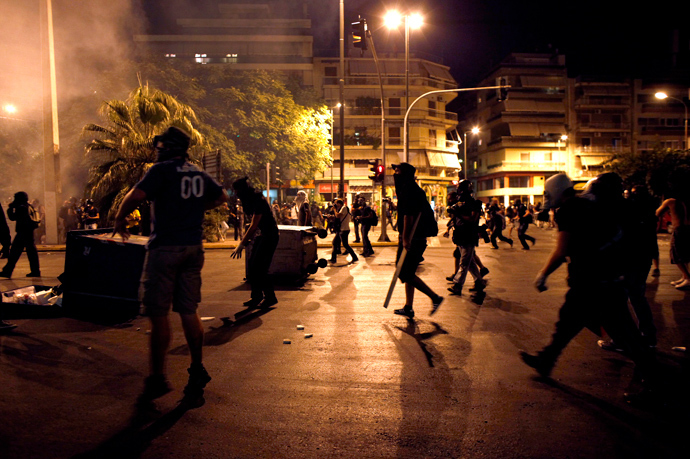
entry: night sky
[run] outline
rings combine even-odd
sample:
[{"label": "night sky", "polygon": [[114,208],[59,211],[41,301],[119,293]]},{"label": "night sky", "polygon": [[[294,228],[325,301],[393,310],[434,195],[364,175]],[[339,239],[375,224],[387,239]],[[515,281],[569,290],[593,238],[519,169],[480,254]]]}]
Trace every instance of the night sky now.
[{"label": "night sky", "polygon": [[[681,2],[666,2],[678,5],[675,9],[664,7],[655,12],[650,5],[638,6],[630,2],[615,2],[604,0],[580,0],[576,2],[488,0],[421,0],[407,2],[411,11],[420,11],[425,17],[424,30],[411,32],[411,52],[417,51],[441,57],[461,86],[467,86],[477,82],[491,67],[511,52],[541,52],[556,49],[565,55],[570,76],[587,75],[610,75],[636,77],[668,73],[673,30],[681,27],[682,19]],[[386,10],[406,3],[401,1],[361,0],[345,0],[346,34],[350,33],[349,23],[361,15],[368,20],[378,50],[404,50],[403,34],[391,34],[380,27],[381,18]],[[171,26],[176,17],[212,17],[216,12],[217,0],[144,0],[144,8],[151,21],[153,30],[160,32]],[[315,38],[314,52],[316,56],[336,55],[338,47],[338,18],[339,0],[306,0],[310,7]],[[683,34],[687,40],[687,24]]]}]

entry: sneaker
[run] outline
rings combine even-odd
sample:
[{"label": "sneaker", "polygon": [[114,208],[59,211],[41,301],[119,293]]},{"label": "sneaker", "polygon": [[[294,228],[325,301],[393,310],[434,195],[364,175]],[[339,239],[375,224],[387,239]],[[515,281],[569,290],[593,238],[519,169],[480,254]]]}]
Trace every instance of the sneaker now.
[{"label": "sneaker", "polygon": [[203,395],[203,390],[207,384],[212,379],[202,364],[196,367],[191,367],[187,370],[189,374],[188,382],[183,391],[186,396],[199,396]]},{"label": "sneaker", "polygon": [[12,330],[18,326],[15,324],[10,323],[3,320],[0,320],[0,332]]},{"label": "sneaker", "polygon": [[454,275],[450,275],[452,276],[447,276],[446,279],[447,281],[452,282],[454,281]]},{"label": "sneaker", "polygon": [[412,319],[414,316],[414,312],[412,308],[413,307],[405,306],[402,308],[394,310],[394,313],[398,315],[406,316],[407,318]]},{"label": "sneaker", "polygon": [[273,297],[274,298],[266,298],[259,304],[259,308],[267,308],[276,305],[278,302],[277,298]]},{"label": "sneaker", "polygon": [[489,269],[485,267],[482,267],[479,271],[480,276],[483,277],[489,274]]},{"label": "sneaker", "polygon": [[610,340],[598,340],[597,342],[598,346],[604,350],[622,353],[623,349],[618,346],[617,345],[614,341],[609,339]]},{"label": "sneaker", "polygon": [[438,295],[437,295],[435,299],[432,300],[432,308],[430,314],[431,315],[432,315],[437,311],[441,304],[444,300],[444,298]]},{"label": "sneaker", "polygon": [[138,400],[139,404],[150,402],[165,395],[170,392],[172,388],[164,375],[150,375],[145,380],[144,389]]},{"label": "sneaker", "polygon": [[651,276],[654,277],[659,277],[660,275],[660,270],[657,268],[656,268],[652,271]]},{"label": "sneaker", "polygon": [[545,377],[549,377],[553,368],[555,362],[544,358],[538,355],[532,355],[526,352],[520,351],[520,356],[524,363],[536,370],[540,376]]},{"label": "sneaker", "polygon": [[262,299],[261,298],[255,299],[257,298],[253,298],[243,303],[243,305],[250,308],[254,308],[258,306],[262,303]]},{"label": "sneaker", "polygon": [[456,295],[462,295],[462,287],[457,284],[456,284],[452,287],[448,288],[448,290],[451,294]]},{"label": "sneaker", "polygon": [[469,289],[469,291],[474,292],[480,292],[484,290],[487,284],[486,282],[480,281],[479,282],[475,282],[474,286]]},{"label": "sneaker", "polygon": [[690,289],[690,280],[686,279],[684,281],[680,283],[675,285],[675,288],[681,290],[683,290]]}]

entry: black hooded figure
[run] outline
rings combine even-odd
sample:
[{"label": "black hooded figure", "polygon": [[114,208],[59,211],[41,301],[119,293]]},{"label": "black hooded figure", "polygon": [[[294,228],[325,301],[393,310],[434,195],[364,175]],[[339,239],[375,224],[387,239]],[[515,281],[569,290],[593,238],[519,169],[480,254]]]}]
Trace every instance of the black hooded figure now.
[{"label": "black hooded figure", "polygon": [[31,271],[26,277],[40,277],[40,269],[37,249],[34,240],[34,230],[38,225],[32,220],[31,216],[35,211],[28,201],[28,193],[21,191],[14,194],[14,200],[8,207],[7,215],[9,219],[16,222],[16,234],[11,246],[8,261],[4,268],[0,272],[0,277],[10,278],[18,260],[25,249],[28,257]]},{"label": "black hooded figure", "polygon": [[245,214],[252,215],[251,224],[238,246],[231,256],[233,258],[239,258],[244,248],[259,229],[258,235],[254,239],[247,265],[247,280],[251,287],[251,299],[243,304],[248,307],[260,307],[264,308],[272,306],[278,302],[274,292],[273,285],[268,273],[279,239],[279,231],[270,206],[262,194],[248,184],[248,177],[234,181],[232,186],[242,204]]}]

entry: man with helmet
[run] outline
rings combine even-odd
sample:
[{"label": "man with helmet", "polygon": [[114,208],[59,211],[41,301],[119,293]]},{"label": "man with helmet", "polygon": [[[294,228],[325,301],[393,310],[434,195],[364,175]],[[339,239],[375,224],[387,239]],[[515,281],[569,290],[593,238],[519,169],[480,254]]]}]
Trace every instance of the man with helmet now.
[{"label": "man with helmet", "polygon": [[15,193],[13,202],[9,204],[7,212],[7,217],[11,220],[16,222],[15,229],[16,233],[15,237],[12,241],[6,265],[0,272],[0,277],[11,278],[14,269],[23,251],[26,250],[27,257],[30,265],[30,273],[25,277],[41,277],[40,267],[38,254],[34,238],[34,230],[38,227],[39,223],[38,213],[29,202],[28,193],[21,191]]},{"label": "man with helmet", "polygon": [[459,252],[459,268],[453,278],[454,286],[448,289],[452,294],[461,295],[468,271],[475,280],[474,290],[484,290],[485,283],[475,260],[475,250],[478,245],[479,237],[479,230],[478,223],[481,213],[481,202],[473,198],[473,187],[471,181],[465,179],[458,182],[457,195],[458,202],[448,209],[448,213],[452,216],[453,224],[453,241],[456,245]]},{"label": "man with helmet", "polygon": [[[576,197],[570,179],[564,174],[558,174],[545,181],[544,205],[546,212],[551,208],[557,208],[556,219],[559,231],[556,247],[535,280],[535,286],[540,292],[546,290],[546,280],[562,263],[567,262],[569,291],[559,312],[559,318],[550,344],[534,356],[521,351],[522,360],[544,377],[549,376],[560,353],[583,328],[588,328],[600,336],[602,329],[623,348],[639,369],[647,390],[654,371],[654,359],[648,347],[644,346],[639,332],[627,308],[627,294],[623,278],[627,254],[632,250],[626,245],[624,211],[622,204],[622,181],[616,173],[605,173],[591,181],[583,197]],[[625,394],[629,401],[636,396]]]},{"label": "man with helmet", "polygon": [[204,332],[197,310],[201,297],[201,272],[204,262],[204,252],[202,244],[202,227],[205,211],[215,207],[226,201],[227,197],[221,186],[206,173],[188,161],[189,135],[177,128],[171,127],[161,134],[153,138],[153,148],[157,155],[157,161],[140,181],[126,195],[116,215],[114,233],[120,234],[125,241],[130,235],[127,226],[127,216],[145,200],[153,201],[152,219],[153,230],[147,245],[147,251],[142,278],[143,290],[143,314],[149,317],[151,324],[150,347],[150,375],[146,378],[144,390],[138,399],[140,406],[148,406],[156,399],[170,392],[171,388],[166,377],[166,354],[172,337],[168,315],[170,307],[180,315],[191,358],[188,383],[184,390],[185,399],[200,406],[203,402],[203,389],[211,379],[202,363],[202,351]]},{"label": "man with helmet", "polygon": [[91,229],[98,229],[98,222],[100,217],[98,209],[95,207],[92,199],[87,199],[85,203],[84,208],[82,214],[84,229],[90,230]]}]

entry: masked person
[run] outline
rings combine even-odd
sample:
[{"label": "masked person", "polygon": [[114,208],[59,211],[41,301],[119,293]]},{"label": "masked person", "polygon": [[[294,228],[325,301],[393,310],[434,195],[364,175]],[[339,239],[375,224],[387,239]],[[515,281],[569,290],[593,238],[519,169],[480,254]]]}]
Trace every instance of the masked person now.
[{"label": "masked person", "polygon": [[7,217],[11,220],[16,222],[15,230],[16,234],[12,242],[10,249],[7,263],[0,273],[0,277],[11,278],[14,269],[23,251],[26,250],[27,257],[30,265],[30,272],[25,277],[41,277],[38,254],[34,238],[34,230],[38,227],[40,220],[38,213],[29,202],[27,192],[20,191],[15,193],[13,202],[8,205]]},{"label": "masked person", "polygon": [[[654,373],[655,360],[648,347],[644,346],[639,332],[628,310],[627,303],[628,297],[623,277],[625,271],[626,253],[632,249],[626,245],[624,208],[622,204],[622,182],[619,176],[613,173],[605,173],[591,181],[583,197],[576,197],[570,179],[564,174],[558,174],[545,181],[544,205],[546,212],[551,208],[557,208],[556,219],[559,231],[556,247],[535,280],[535,286],[540,292],[546,290],[546,280],[560,265],[567,261],[569,290],[559,312],[559,317],[551,342],[536,355],[521,352],[522,360],[544,377],[549,376],[561,352],[582,329],[588,328],[600,336],[602,329],[623,348],[625,353],[634,361],[643,378],[645,393],[649,393]],[[629,401],[633,401],[637,394],[625,394]]]},{"label": "masked person", "polygon": [[416,272],[427,246],[427,237],[434,236],[438,233],[438,228],[433,211],[428,203],[424,192],[415,181],[416,168],[407,162],[391,166],[395,171],[393,178],[398,199],[398,219],[399,241],[396,259],[396,265],[405,249],[406,253],[399,276],[400,281],[405,285],[405,304],[403,308],[394,310],[395,314],[406,316],[411,320],[414,316],[413,306],[415,289],[420,291],[429,297],[432,302],[431,315],[436,312],[444,299],[433,291],[422,279],[417,276]]},{"label": "masked person", "polygon": [[454,285],[447,290],[456,295],[461,295],[468,272],[474,279],[474,290],[481,291],[486,285],[475,259],[475,252],[479,239],[478,226],[481,210],[481,202],[474,199],[472,184],[469,180],[461,180],[458,185],[457,202],[448,209],[448,213],[452,216],[453,224],[453,241],[456,245],[459,258],[459,267],[453,278]]},{"label": "masked person", "polygon": [[153,145],[158,160],[146,174],[125,197],[116,215],[114,233],[120,234],[125,241],[130,236],[127,218],[145,199],[153,202],[153,229],[148,243],[142,278],[143,290],[143,312],[151,321],[150,350],[151,375],[146,378],[144,390],[139,399],[139,405],[147,405],[172,390],[166,378],[166,357],[171,338],[169,315],[170,307],[180,315],[191,358],[188,382],[184,390],[186,399],[202,405],[204,388],[211,378],[202,363],[202,350],[204,331],[197,310],[201,297],[201,273],[204,262],[204,252],[202,244],[202,226],[205,210],[213,208],[226,201],[227,197],[220,185],[207,174],[188,161],[189,136],[179,128],[171,127],[162,134],[154,138]]},{"label": "masked person", "polygon": [[275,294],[272,282],[268,273],[279,239],[279,231],[270,206],[262,194],[248,184],[248,177],[235,181],[232,185],[242,204],[245,214],[252,215],[250,225],[240,243],[232,254],[231,258],[240,258],[243,250],[254,237],[251,253],[247,263],[247,281],[251,287],[251,298],[243,304],[248,307],[258,307],[265,308],[275,305],[278,301]]}]

